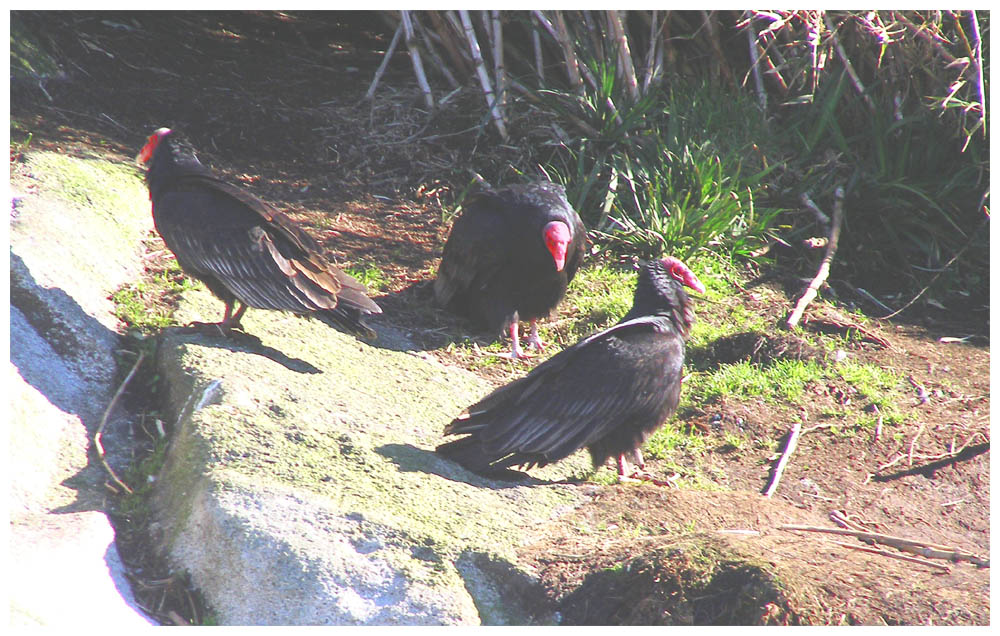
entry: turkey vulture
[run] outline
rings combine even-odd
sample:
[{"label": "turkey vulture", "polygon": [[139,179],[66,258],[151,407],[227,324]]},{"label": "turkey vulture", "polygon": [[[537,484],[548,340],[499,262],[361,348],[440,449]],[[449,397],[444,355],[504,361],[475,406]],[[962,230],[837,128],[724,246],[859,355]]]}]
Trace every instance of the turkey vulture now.
[{"label": "turkey vulture", "polygon": [[628,459],[641,469],[645,466],[639,449],[645,440],[676,410],[680,395],[685,341],[694,319],[684,285],[703,293],[705,287],[683,263],[672,256],[647,263],[639,274],[632,310],[616,325],[582,340],[534,368],[528,375],[497,389],[471,407],[445,427],[445,434],[469,434],[462,438],[440,445],[436,450],[476,473],[495,474],[515,466],[530,468],[558,461],[587,446],[596,468],[613,456],[617,457],[619,479],[629,479]]},{"label": "turkey vulture", "polygon": [[583,258],[587,233],[580,218],[567,201],[564,187],[549,182],[512,186],[475,194],[455,223],[445,245],[434,289],[437,304],[466,317],[494,334],[509,329],[512,344],[510,358],[525,357],[518,338],[518,320],[529,320],[531,325],[529,343],[539,349],[545,346],[537,333],[537,319],[548,315],[562,299]]},{"label": "turkey vulture", "polygon": [[[237,328],[247,307],[287,311],[297,314],[308,314],[360,336],[374,338],[376,333],[361,320],[364,314],[382,313],[380,307],[369,298],[363,285],[326,261],[315,241],[280,212],[251,194],[220,180],[198,160],[192,147],[168,128],[160,128],[153,133],[136,158],[140,165],[149,164],[146,181],[149,188],[154,225],[186,274],[203,282],[211,292],[225,303],[225,314],[219,326],[226,330]],[[242,305],[234,312],[237,302]]]}]

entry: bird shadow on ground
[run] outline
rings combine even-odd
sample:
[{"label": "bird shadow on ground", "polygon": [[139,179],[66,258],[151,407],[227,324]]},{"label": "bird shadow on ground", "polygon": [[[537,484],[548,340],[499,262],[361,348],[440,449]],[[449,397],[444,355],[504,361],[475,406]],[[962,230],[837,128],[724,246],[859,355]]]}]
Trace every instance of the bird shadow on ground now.
[{"label": "bird shadow on ground", "polygon": [[241,331],[230,331],[227,335],[219,331],[213,334],[210,327],[203,325],[195,326],[169,327],[160,335],[196,336],[197,343],[205,346],[218,348],[236,352],[248,353],[262,356],[298,373],[311,374],[323,373],[321,369],[304,360],[291,357],[276,349],[264,344],[257,336]]},{"label": "bird shadow on ground", "polygon": [[498,333],[494,339],[488,333],[478,330],[467,320],[439,307],[434,301],[433,280],[422,280],[396,291],[372,297],[384,309],[381,315],[368,318],[370,324],[398,332],[405,344],[391,337],[383,338],[383,330],[378,328],[379,338],[368,343],[375,347],[396,350],[425,351],[443,349],[453,344],[462,345],[473,343],[486,347],[501,337]]},{"label": "bird shadow on ground", "polygon": [[508,470],[494,478],[487,478],[463,469],[457,464],[431,451],[415,447],[409,444],[385,444],[376,448],[375,451],[395,464],[401,472],[416,472],[436,475],[450,481],[465,483],[478,487],[489,488],[495,490],[525,486],[549,485],[563,482],[557,482],[538,479],[520,471]]}]

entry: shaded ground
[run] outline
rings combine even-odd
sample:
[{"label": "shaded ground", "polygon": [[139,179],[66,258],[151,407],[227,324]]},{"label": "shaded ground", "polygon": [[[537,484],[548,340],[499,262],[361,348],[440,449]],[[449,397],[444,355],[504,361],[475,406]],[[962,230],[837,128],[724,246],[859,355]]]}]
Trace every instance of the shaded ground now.
[{"label": "shaded ground", "polygon": [[[834,527],[826,518],[835,509],[872,531],[922,540],[989,556],[989,350],[985,324],[973,315],[964,323],[933,307],[903,323],[869,321],[860,327],[851,315],[816,306],[805,325],[841,347],[850,359],[873,362],[906,378],[908,398],[897,406],[901,417],[882,427],[863,396],[853,395],[846,382],[811,387],[814,398],[804,410],[756,401],[726,400],[682,409],[678,419],[704,436],[708,451],[650,461],[649,470],[665,478],[676,474],[684,489],[592,485],[593,501],[523,549],[523,559],[539,571],[566,623],[743,623],[988,624],[989,570],[957,562],[949,572],[835,546],[829,536],[798,534],[775,529],[784,522]],[[431,305],[429,287],[447,230],[442,204],[452,204],[471,179],[470,165],[503,166],[518,150],[492,146],[474,131],[476,110],[463,108],[476,94],[466,90],[430,118],[422,110],[406,58],[398,52],[372,103],[362,99],[388,39],[376,15],[309,14],[244,13],[223,23],[215,13],[156,15],[103,12],[18,14],[14,17],[61,63],[68,79],[21,78],[11,81],[12,142],[71,152],[88,149],[125,162],[155,127],[166,125],[185,131],[214,169],[288,211],[320,240],[338,264],[361,270],[376,263],[385,279],[376,298],[386,311],[381,320],[399,326],[442,363],[473,369],[499,384],[522,374],[535,363],[489,362],[462,343],[480,336]],[[827,357],[827,352],[775,329],[769,335],[745,333],[690,352],[690,367],[704,369],[748,358],[765,365],[783,357]],[[781,281],[813,272],[778,272],[767,282],[733,271],[743,288],[722,303],[698,303],[699,320],[725,324],[738,305],[778,325],[794,301]],[[761,499],[793,419],[801,418],[804,432],[773,501]],[[156,594],[176,594],[180,614],[195,603],[172,580]],[[164,246],[150,237],[151,268]],[[718,534],[733,529],[758,531],[757,535]],[[554,318],[557,323],[572,311],[564,306]]]}]

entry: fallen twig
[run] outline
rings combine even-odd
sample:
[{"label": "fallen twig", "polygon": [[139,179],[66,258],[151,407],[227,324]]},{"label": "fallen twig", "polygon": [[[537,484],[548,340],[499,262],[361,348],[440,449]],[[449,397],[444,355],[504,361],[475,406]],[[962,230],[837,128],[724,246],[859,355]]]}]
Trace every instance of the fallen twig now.
[{"label": "fallen twig", "polygon": [[907,552],[930,558],[946,559],[954,562],[965,561],[969,562],[980,567],[989,567],[989,559],[963,551],[959,549],[935,544],[877,533],[837,528],[827,528],[789,524],[783,524],[777,528],[784,530],[826,533],[847,536],[853,536],[867,543],[874,543],[888,545]]},{"label": "fallen twig", "polygon": [[797,326],[807,305],[816,297],[819,288],[827,278],[833,258],[837,250],[842,223],[843,211],[844,187],[836,187],[834,194],[835,198],[833,216],[833,221],[826,252],[816,275],[796,305],[786,324],[789,329]]},{"label": "fallen twig", "polygon": [[925,387],[917,382],[911,375],[906,378],[912,386],[916,389],[918,393],[917,396],[920,401],[920,404],[926,404],[929,400],[929,396]]},{"label": "fallen twig", "polygon": [[122,394],[125,388],[135,374],[137,370],[144,358],[146,352],[140,351],[138,358],[129,372],[113,396],[108,406],[104,412],[98,427],[92,439],[102,464],[108,472],[116,484],[132,495],[133,490],[118,477],[107,461],[105,452],[101,442],[101,438],[111,412]]},{"label": "fallen twig", "polygon": [[863,335],[863,339],[878,344],[887,349],[894,350],[890,342],[866,329],[862,326],[856,323],[845,323],[829,318],[809,318],[806,322],[816,326],[821,325],[827,325],[844,331],[845,333],[852,329]]},{"label": "fallen twig", "polygon": [[834,540],[833,544],[846,548],[884,556],[897,559],[920,564],[947,572],[952,571],[949,566],[918,558],[894,553],[888,551],[870,547],[851,544]]},{"label": "fallen twig", "polygon": [[777,487],[781,477],[790,457],[796,446],[801,432],[801,422],[795,422],[792,427],[786,447],[775,468],[774,475],[770,484],[764,494],[765,497],[771,497]]}]

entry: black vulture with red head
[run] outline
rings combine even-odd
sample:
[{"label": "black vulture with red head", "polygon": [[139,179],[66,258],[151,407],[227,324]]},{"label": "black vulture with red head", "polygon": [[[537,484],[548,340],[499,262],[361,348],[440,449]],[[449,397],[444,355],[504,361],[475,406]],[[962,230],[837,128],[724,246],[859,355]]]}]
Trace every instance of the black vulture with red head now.
[{"label": "black vulture with red head", "polygon": [[562,299],[583,258],[586,246],[586,230],[579,216],[567,201],[564,188],[551,182],[513,185],[477,194],[468,201],[461,216],[456,220],[445,245],[434,289],[438,304],[473,321],[476,325],[493,333],[509,331],[511,339],[511,357],[526,357],[520,343],[518,332],[520,320],[530,321],[529,343],[540,350],[544,345],[537,332],[537,319],[548,316]]},{"label": "black vulture with red head", "polygon": [[704,286],[685,264],[674,257],[650,261],[640,270],[631,311],[616,325],[586,338],[542,363],[524,377],[499,388],[469,408],[445,428],[445,434],[466,436],[438,446],[437,451],[479,474],[499,475],[511,467],[531,468],[559,461],[586,446],[596,468],[612,457],[617,458],[619,478],[627,479],[637,474],[628,468],[629,460],[640,470],[645,466],[639,449],[647,438],[675,412],[679,402],[686,340],[694,318],[685,286],[704,293]]},{"label": "black vulture with red head", "polygon": [[363,320],[364,315],[381,313],[379,306],[369,298],[363,285],[328,262],[317,243],[283,214],[252,194],[219,179],[197,157],[193,148],[176,133],[161,127],[152,134],[136,158],[139,165],[148,165],[146,181],[149,188],[154,225],[186,274],[203,282],[210,291],[225,303],[225,315],[218,325],[226,330],[239,327],[242,316],[248,307],[286,311],[302,315],[310,315],[354,334],[371,338],[376,334]]}]

